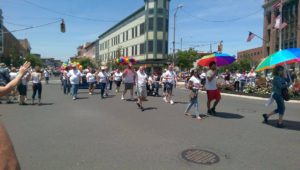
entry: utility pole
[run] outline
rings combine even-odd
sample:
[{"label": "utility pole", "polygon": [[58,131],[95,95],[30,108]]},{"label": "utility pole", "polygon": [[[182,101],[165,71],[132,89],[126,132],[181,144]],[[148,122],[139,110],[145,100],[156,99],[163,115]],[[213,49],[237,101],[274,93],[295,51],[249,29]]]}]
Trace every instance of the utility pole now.
[{"label": "utility pole", "polygon": [[175,61],[175,52],[176,50],[175,45],[175,41],[176,31],[175,33],[176,29],[176,17],[178,9],[182,8],[184,6],[181,4],[179,5],[178,5],[174,14],[174,19],[173,34],[173,64]]}]

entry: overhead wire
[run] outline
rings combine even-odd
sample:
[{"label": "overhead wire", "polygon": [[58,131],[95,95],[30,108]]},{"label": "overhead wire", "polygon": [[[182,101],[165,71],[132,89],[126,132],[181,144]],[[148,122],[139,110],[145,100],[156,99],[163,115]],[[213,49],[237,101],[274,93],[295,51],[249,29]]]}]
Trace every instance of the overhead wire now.
[{"label": "overhead wire", "polygon": [[199,20],[206,22],[212,22],[216,23],[229,22],[233,22],[247,18],[258,13],[262,11],[264,9],[260,9],[254,12],[248,14],[244,16],[233,18],[229,19],[219,20],[207,19],[202,17],[196,16],[190,13],[183,9],[182,8],[183,13],[184,13],[189,16],[192,17],[197,18]]},{"label": "overhead wire", "polygon": [[35,26],[30,26],[25,28],[19,29],[14,30],[6,32],[3,32],[3,34],[8,33],[16,32],[28,30],[36,28],[43,27],[57,23],[62,21],[62,19],[59,19],[59,20],[52,22],[39,25]]}]

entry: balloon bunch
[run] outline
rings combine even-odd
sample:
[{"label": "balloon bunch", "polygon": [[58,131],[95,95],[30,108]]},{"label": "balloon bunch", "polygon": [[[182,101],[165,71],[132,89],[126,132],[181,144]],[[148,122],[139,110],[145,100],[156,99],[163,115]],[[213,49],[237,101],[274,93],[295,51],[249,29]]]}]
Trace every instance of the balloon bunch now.
[{"label": "balloon bunch", "polygon": [[124,65],[128,65],[129,63],[134,64],[136,63],[136,59],[133,57],[129,57],[125,56],[123,57],[122,57],[115,59],[115,62],[117,65],[121,65],[119,64]]},{"label": "balloon bunch", "polygon": [[66,70],[68,68],[77,67],[77,69],[82,70],[83,69],[82,65],[78,62],[68,63],[68,61],[66,61],[62,64],[61,69],[62,70]]}]

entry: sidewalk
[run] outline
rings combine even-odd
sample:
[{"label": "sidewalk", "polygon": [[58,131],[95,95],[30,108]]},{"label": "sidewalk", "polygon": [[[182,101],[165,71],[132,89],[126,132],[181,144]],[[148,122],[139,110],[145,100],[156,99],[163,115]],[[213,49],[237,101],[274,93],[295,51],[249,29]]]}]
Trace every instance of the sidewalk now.
[{"label": "sidewalk", "polygon": [[[226,93],[221,93],[221,95],[225,96],[236,97],[250,99],[260,100],[264,101],[268,100],[268,98],[258,97],[253,96],[241,95]],[[184,82],[177,82],[177,83],[176,87],[180,89],[185,89],[185,85]],[[300,101],[298,100],[291,100],[286,102],[290,103],[300,103]],[[204,91],[200,91],[201,93],[206,94],[206,92]]]}]

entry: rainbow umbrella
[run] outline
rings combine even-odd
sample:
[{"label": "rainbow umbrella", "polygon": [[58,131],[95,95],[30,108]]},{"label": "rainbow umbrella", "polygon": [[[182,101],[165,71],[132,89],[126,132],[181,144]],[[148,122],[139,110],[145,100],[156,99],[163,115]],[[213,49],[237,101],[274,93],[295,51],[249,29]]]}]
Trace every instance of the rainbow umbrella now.
[{"label": "rainbow umbrella", "polygon": [[267,69],[271,69],[278,65],[292,64],[293,63],[300,62],[300,48],[291,48],[289,49],[281,50],[277,52],[272,54],[264,59],[257,67],[255,71],[263,71]]},{"label": "rainbow umbrella", "polygon": [[203,57],[199,60],[198,60],[197,64],[201,66],[210,66],[208,65],[212,62],[216,62],[216,63],[218,67],[228,65],[232,63],[236,60],[235,56],[232,56],[225,53],[212,53],[214,54],[207,55]]}]

